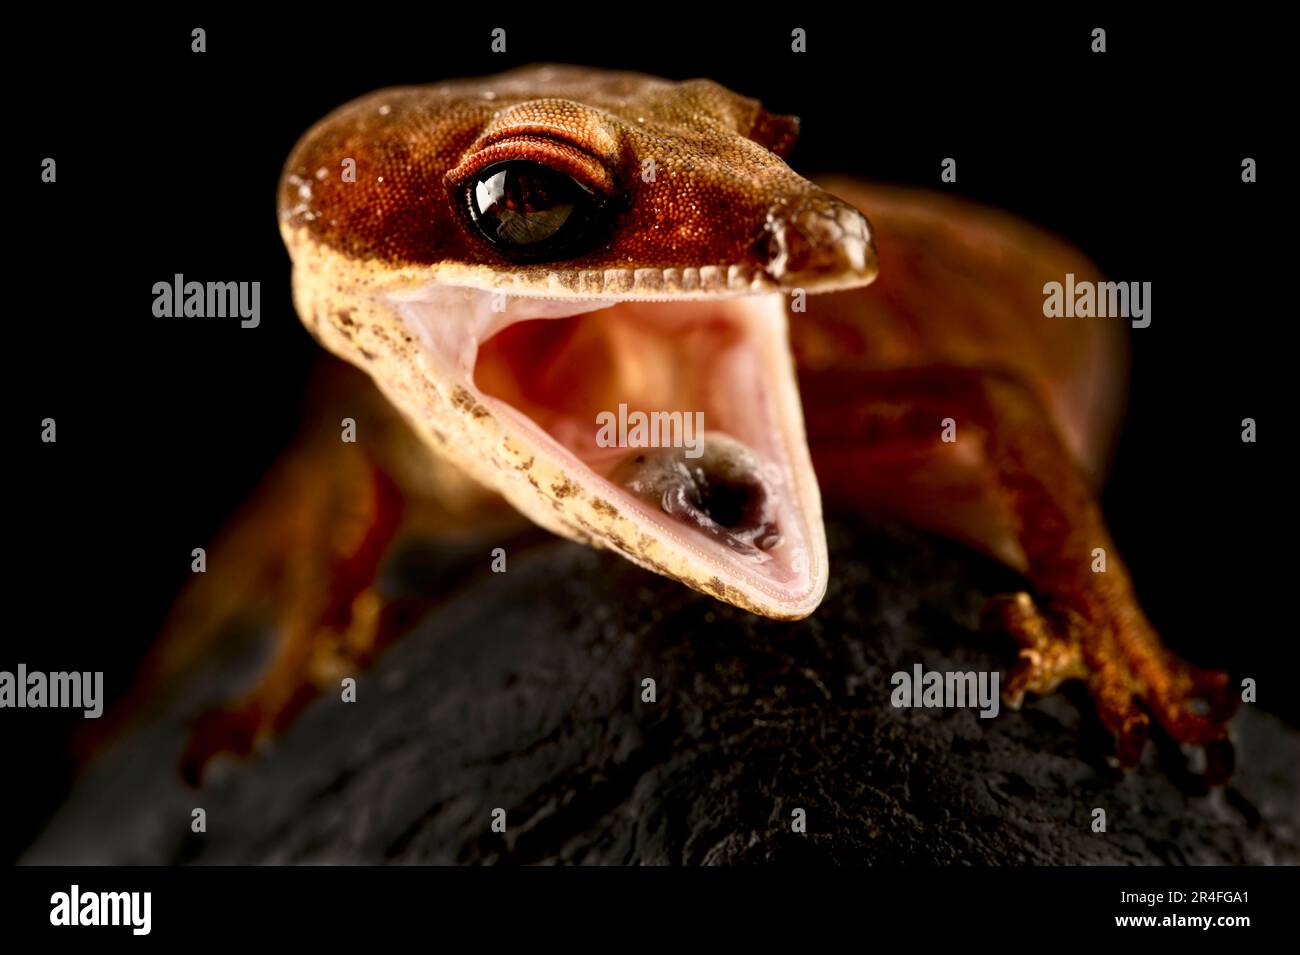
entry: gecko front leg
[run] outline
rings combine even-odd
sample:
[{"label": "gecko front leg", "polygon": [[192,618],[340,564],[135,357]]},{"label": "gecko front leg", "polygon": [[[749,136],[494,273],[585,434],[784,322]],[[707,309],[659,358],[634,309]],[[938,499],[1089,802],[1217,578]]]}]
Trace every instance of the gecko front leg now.
[{"label": "gecko front leg", "polygon": [[254,688],[246,696],[198,715],[181,759],[182,776],[196,786],[209,762],[220,753],[246,757],[263,737],[280,732],[321,689],[362,667],[392,635],[377,584],[380,566],[401,527],[405,500],[394,480],[372,458],[360,453],[297,458],[317,466],[314,473],[276,495],[274,485],[253,505],[264,512],[244,517],[250,528],[270,526],[266,509],[275,508],[303,514],[295,534],[264,538],[264,554],[277,564],[276,582],[264,581],[273,596],[264,616],[276,633],[274,657]]},{"label": "gecko front leg", "polygon": [[[808,416],[815,463],[828,505],[892,514],[975,545],[1023,573],[1033,590],[993,600],[989,616],[1016,639],[1022,649],[1003,689],[1007,704],[1018,707],[1026,693],[1047,694],[1069,678],[1085,681],[1103,725],[1115,737],[1117,762],[1128,768],[1138,763],[1145,746],[1150,713],[1173,740],[1205,748],[1208,779],[1219,782],[1230,773],[1234,757],[1224,723],[1236,707],[1226,674],[1194,668],[1167,651],[1144,616],[1088,484],[1074,464],[1034,391],[1010,375],[977,369],[939,366],[895,371],[823,370],[800,376],[805,400],[818,403]],[[1104,571],[1096,560],[1104,552]]]}]

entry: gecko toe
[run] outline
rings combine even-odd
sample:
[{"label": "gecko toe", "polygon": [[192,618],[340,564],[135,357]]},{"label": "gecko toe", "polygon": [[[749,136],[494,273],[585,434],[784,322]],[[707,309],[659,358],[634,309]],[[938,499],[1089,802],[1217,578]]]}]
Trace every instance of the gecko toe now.
[{"label": "gecko toe", "polygon": [[1227,674],[1193,667],[1162,648],[1148,625],[1125,615],[1115,620],[1086,606],[1078,609],[1063,603],[1039,603],[1027,591],[992,598],[984,608],[984,626],[1011,635],[1020,648],[1017,663],[1009,670],[1002,695],[1009,708],[1018,709],[1028,693],[1040,696],[1052,693],[1066,680],[1084,680],[1102,725],[1115,742],[1114,757],[1119,766],[1130,770],[1142,760],[1153,718],[1163,732],[1176,743],[1204,748],[1206,756],[1205,775],[1210,784],[1224,782],[1232,770],[1235,755],[1224,724],[1239,703]]},{"label": "gecko toe", "polygon": [[1064,681],[1084,676],[1080,645],[1073,635],[1073,628],[1052,619],[1040,611],[1028,592],[993,597],[986,606],[984,613],[985,623],[1011,635],[1021,647],[1017,664],[1008,674],[1003,693],[1004,701],[1013,708],[1019,708],[1025,694],[1045,695],[1054,691]]}]

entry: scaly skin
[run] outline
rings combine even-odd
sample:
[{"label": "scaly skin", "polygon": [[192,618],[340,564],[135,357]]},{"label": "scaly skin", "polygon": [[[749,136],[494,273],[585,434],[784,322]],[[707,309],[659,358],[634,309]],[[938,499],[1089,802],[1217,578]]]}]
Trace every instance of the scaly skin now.
[{"label": "scaly skin", "polygon": [[[758,614],[795,619],[815,610],[827,572],[818,482],[832,508],[891,514],[980,548],[1024,574],[1028,590],[992,602],[989,615],[1023,648],[1004,693],[1010,705],[1075,678],[1085,681],[1124,766],[1138,762],[1151,713],[1174,740],[1208,747],[1210,776],[1223,779],[1232,764],[1224,723],[1233,706],[1224,675],[1194,670],[1165,651],[1139,609],[1094,497],[1122,410],[1127,351],[1114,322],[1045,320],[1040,289],[1066,273],[1097,279],[1096,268],[1074,249],[1008,216],[939,196],[842,180],[814,186],[783,163],[797,125],[707,81],[673,83],[632,74],[547,66],[476,80],[373,93],[333,113],[304,136],[287,163],[280,193],[280,228],[294,261],[294,298],[303,323],[326,347],[366,371],[401,418],[347,375],[334,388],[374,414],[357,446],[341,446],[331,435],[304,441],[248,511],[242,526],[270,526],[260,537],[236,526],[213,552],[209,574],[182,599],[154,672],[173,672],[227,612],[220,567],[252,560],[299,571],[264,589],[284,637],[277,662],[248,700],[203,722],[187,757],[193,774],[217,751],[245,752],[344,667],[365,662],[389,635],[371,583],[392,542],[446,523],[448,513],[479,514],[444,465],[466,472],[544,527],[586,543],[614,548],[639,564]],[[718,379],[682,342],[716,317],[746,342],[761,386],[752,397],[710,396],[713,409],[756,403],[763,406],[783,536],[770,555],[785,577],[767,578],[603,479],[541,432],[589,383],[605,402],[647,378],[673,382],[675,396],[734,389],[754,375]],[[476,236],[461,207],[464,184],[495,162],[523,159],[558,169],[617,204],[609,234],[561,259],[521,263]],[[603,304],[620,318],[570,326],[514,325],[510,333],[474,326],[475,291],[505,291],[525,319],[547,298],[569,315]],[[350,506],[356,532],[321,540]],[[676,309],[700,320],[655,333]],[[282,477],[286,470],[313,475],[314,489]],[[790,319],[791,340],[780,312],[812,292]],[[515,406],[536,412],[540,426],[521,425]],[[946,418],[956,422],[958,441],[939,440]],[[1107,553],[1106,573],[1092,573],[1093,550]],[[356,161],[355,182],[337,174],[347,160]],[[338,401],[322,415],[337,422]]]}]

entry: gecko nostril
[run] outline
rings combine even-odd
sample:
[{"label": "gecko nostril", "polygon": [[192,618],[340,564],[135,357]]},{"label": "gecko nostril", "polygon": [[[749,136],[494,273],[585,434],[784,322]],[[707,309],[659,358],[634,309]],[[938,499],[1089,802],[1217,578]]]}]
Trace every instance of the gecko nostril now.
[{"label": "gecko nostril", "polygon": [[826,193],[817,192],[792,201],[777,202],[769,211],[761,235],[756,243],[755,254],[764,264],[765,272],[786,288],[840,279],[857,279],[868,281],[876,274],[876,258],[870,224],[858,210]]},{"label": "gecko nostril", "polygon": [[776,511],[776,498],[757,456],[738,442],[718,433],[707,433],[700,456],[691,459],[682,448],[643,449],[627,455],[614,470],[611,479],[642,500],[660,507],[665,513],[716,538],[739,552],[766,551],[776,546],[781,538]]}]

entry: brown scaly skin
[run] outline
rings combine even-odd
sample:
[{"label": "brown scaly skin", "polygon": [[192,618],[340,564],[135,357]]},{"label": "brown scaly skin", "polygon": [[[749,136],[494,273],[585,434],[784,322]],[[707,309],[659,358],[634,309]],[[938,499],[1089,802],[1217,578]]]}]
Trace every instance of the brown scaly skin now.
[{"label": "brown scaly skin", "polygon": [[[449,429],[469,443],[494,421],[483,403],[410,377],[412,339],[373,308],[369,290],[417,278],[528,295],[637,294],[668,300],[754,291],[820,290],[789,323],[813,462],[828,507],[893,515],[967,542],[1025,574],[1029,590],[992,601],[988,616],[1022,646],[1004,692],[1011,706],[1073,678],[1085,681],[1124,766],[1138,762],[1151,713],[1175,741],[1207,747],[1209,776],[1221,780],[1232,766],[1224,723],[1234,706],[1225,675],[1192,669],[1165,650],[1143,616],[1093,497],[1123,408],[1126,351],[1115,322],[1044,320],[1041,286],[1066,274],[1100,277],[1079,252],[1011,217],[934,194],[839,180],[820,188],[795,175],[780,159],[794,138],[795,124],[706,81],[673,84],[629,74],[549,67],[435,87],[385,91],[344,107],[313,130],[290,158],[281,190],[282,230],[295,257],[296,298],[302,319],[323,344],[364,368],[406,417],[405,425],[369,387],[337,379],[374,416],[360,447],[340,446],[331,433],[340,403],[324,401],[322,437],[302,441],[221,544],[243,560],[212,560],[210,573],[182,598],[151,670],[166,674],[201,656],[203,641],[232,610],[221,568],[249,563],[297,570],[234,592],[258,595],[279,622],[282,646],[266,679],[239,705],[200,724],[187,759],[194,776],[217,751],[249,752],[258,738],[283,724],[313,691],[367,660],[389,636],[371,584],[392,542],[445,527],[448,513],[477,514],[430,449],[497,489],[530,518],[576,539],[616,548],[646,566],[759,613],[798,617],[717,579],[703,583],[696,564],[627,546],[625,526],[601,522],[614,507],[593,493],[588,510],[574,515],[574,483],[524,480],[517,456],[485,468],[482,454],[457,454]],[[616,192],[624,212],[608,241],[568,262],[526,265],[505,262],[478,243],[447,205],[456,201],[455,185],[484,162],[533,158]],[[344,186],[332,173],[340,156],[354,157],[367,174]],[[675,187],[651,189],[636,174],[648,156]],[[871,217],[879,250],[881,281],[867,288],[877,263],[864,222],[853,207]],[[816,489],[802,500],[803,516],[821,530]],[[329,536],[340,515],[351,512],[355,533]],[[940,442],[940,421],[956,422],[957,443]],[[1107,571],[1092,573],[1093,550],[1106,551]],[[283,476],[310,475],[310,487]]]}]

